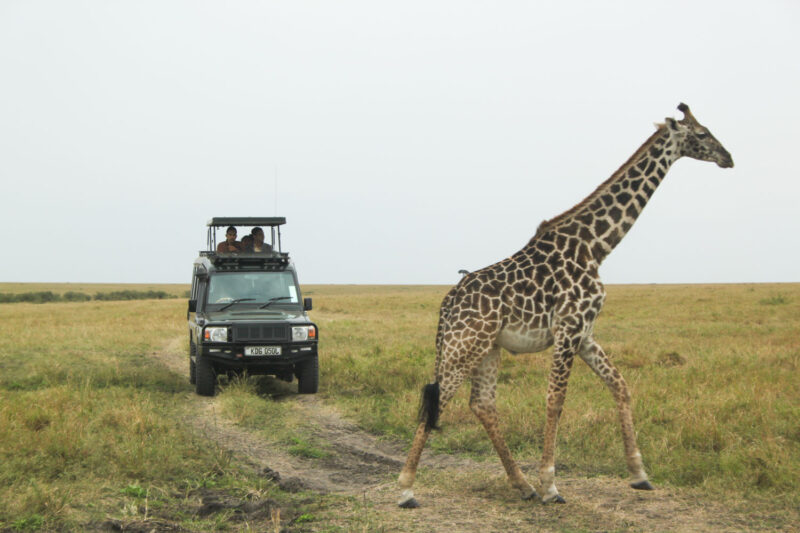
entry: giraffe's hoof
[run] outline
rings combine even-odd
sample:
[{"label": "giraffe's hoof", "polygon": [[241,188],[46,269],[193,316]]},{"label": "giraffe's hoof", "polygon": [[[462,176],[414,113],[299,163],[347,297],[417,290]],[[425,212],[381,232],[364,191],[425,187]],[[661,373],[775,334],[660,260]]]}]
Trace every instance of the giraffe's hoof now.
[{"label": "giraffe's hoof", "polygon": [[630,485],[633,489],[640,490],[654,490],[654,488],[648,480],[644,480],[636,483],[631,483]]},{"label": "giraffe's hoof", "polygon": [[420,506],[414,496],[413,490],[407,489],[402,492],[400,499],[398,501],[398,506],[402,508],[410,509],[417,508]]},{"label": "giraffe's hoof", "polygon": [[534,490],[521,498],[526,501],[534,500],[538,500],[539,498],[538,493]]},{"label": "giraffe's hoof", "polygon": [[566,504],[566,500],[563,497],[558,494],[547,500],[543,500],[544,505],[545,504],[549,504],[553,503],[558,504]]},{"label": "giraffe's hoof", "polygon": [[420,507],[420,505],[416,499],[412,497],[412,498],[409,499],[398,504],[400,508],[408,509],[412,509]]}]

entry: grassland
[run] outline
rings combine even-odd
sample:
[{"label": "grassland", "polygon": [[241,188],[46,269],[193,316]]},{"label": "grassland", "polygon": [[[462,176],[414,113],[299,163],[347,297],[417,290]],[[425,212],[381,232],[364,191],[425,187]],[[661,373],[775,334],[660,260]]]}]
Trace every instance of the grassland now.
[{"label": "grassland", "polygon": [[240,471],[231,462],[230,454],[208,443],[180,422],[185,415],[178,399],[193,393],[185,377],[167,371],[149,355],[182,331],[185,301],[155,300],[147,301],[0,305],[0,406],[0,529],[23,530],[74,530],[99,529],[111,519],[129,523],[167,514],[194,531],[215,530],[230,517],[230,512],[203,518],[184,510],[215,489],[245,499],[253,496],[274,497],[291,509],[291,499],[266,481]]},{"label": "grassland", "polygon": [[[302,494],[288,494],[268,480],[238,467],[235,457],[206,441],[185,424],[185,399],[193,394],[185,376],[168,372],[151,354],[185,334],[185,300],[0,305],[0,456],[0,530],[80,530],[119,520],[125,523],[166,516],[188,530],[247,530],[251,525],[231,521],[231,512],[200,516],[188,511],[207,491],[219,491],[235,498],[275,502],[295,530],[328,531],[314,519],[344,504],[335,497],[309,499]],[[653,286],[612,286],[594,333],[625,376],[633,394],[639,443],[653,483],[717,501],[766,510],[774,528],[786,528],[800,505],[800,386],[800,284]],[[307,286],[304,295],[314,297],[312,316],[321,330],[321,396],[370,432],[409,443],[421,386],[431,380],[437,309],[446,286]],[[614,404],[600,381],[581,363],[575,364],[558,438],[557,469],[583,476],[626,477]],[[536,462],[540,453],[549,352],[503,357],[497,404],[512,453],[522,462]],[[443,414],[442,430],[429,441],[433,449],[496,462],[488,439],[466,405],[466,386]],[[244,426],[292,416],[250,382],[227,387],[219,396],[220,406]],[[0,284],[0,292],[54,291],[168,290],[182,296],[186,286],[142,285]],[[288,424],[296,433],[283,435],[298,455],[326,454],[325,445],[302,433],[302,424]],[[374,516],[366,529],[357,517],[334,530],[393,530]],[[570,530],[592,530],[572,520],[565,527]],[[271,530],[269,514],[254,529]],[[422,474],[421,482],[437,483],[436,476]]]},{"label": "grassland", "polygon": [[[681,487],[700,487],[721,497],[730,491],[791,506],[800,504],[800,421],[800,285],[609,286],[606,306],[595,328],[595,336],[626,377],[632,391],[640,447],[654,482]],[[324,341],[324,392],[346,407],[360,423],[376,432],[410,439],[421,386],[431,380],[436,311],[444,289],[404,287],[346,288],[317,288],[316,313]],[[557,461],[566,468],[592,474],[626,475],[613,398],[587,366],[576,363],[559,429]],[[550,353],[502,357],[497,406],[512,450],[519,458],[539,459],[545,415],[544,404]],[[492,457],[494,451],[467,405],[468,393],[461,392],[445,413],[441,424],[447,429],[432,439],[431,445],[442,450]]]}]

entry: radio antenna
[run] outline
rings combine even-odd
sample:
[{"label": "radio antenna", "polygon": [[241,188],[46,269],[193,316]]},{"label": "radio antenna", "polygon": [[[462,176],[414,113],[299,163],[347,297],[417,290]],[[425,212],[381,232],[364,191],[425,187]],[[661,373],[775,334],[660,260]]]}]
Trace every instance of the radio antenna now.
[{"label": "radio antenna", "polygon": [[277,216],[278,212],[278,173],[277,166],[275,166],[274,183],[274,216]]}]

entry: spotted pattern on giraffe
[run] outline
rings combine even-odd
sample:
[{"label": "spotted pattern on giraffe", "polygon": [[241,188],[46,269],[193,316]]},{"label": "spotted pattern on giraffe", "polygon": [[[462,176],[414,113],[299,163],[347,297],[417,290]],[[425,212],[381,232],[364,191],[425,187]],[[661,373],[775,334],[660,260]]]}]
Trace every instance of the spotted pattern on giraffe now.
[{"label": "spotted pattern on giraffe", "polygon": [[[512,458],[498,426],[495,396],[501,347],[515,353],[532,353],[553,346],[553,357],[546,398],[546,422],[539,476],[542,501],[564,503],[555,486],[555,447],[556,431],[575,354],[605,382],[617,405],[627,466],[635,489],[651,489],[635,439],[630,395],[626,382],[594,338],[592,329],[607,296],[598,273],[599,266],[628,232],[674,162],[684,156],[717,163],[722,169],[734,166],[731,156],[706,128],[696,121],[686,105],[680,105],[684,120],[668,119],[614,174],[585,199],[561,215],[541,223],[532,239],[516,254],[465,276],[442,300],[437,331],[434,384],[437,393],[438,405],[427,405],[424,412],[440,414],[466,378],[471,379],[470,408],[483,425],[500,458],[512,486],[527,500],[537,494]],[[400,478],[401,507],[415,506],[412,488],[422,450],[433,425],[421,420]]]}]

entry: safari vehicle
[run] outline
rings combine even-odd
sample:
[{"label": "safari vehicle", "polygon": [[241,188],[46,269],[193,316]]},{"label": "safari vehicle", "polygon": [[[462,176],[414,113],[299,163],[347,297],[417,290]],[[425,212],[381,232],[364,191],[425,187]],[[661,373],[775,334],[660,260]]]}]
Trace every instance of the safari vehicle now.
[{"label": "safari vehicle", "polygon": [[[280,228],[286,222],[284,217],[211,218],[208,224],[208,248],[194,260],[191,295],[188,303],[189,361],[190,382],[196,385],[197,395],[214,396],[218,374],[272,375],[289,383],[297,376],[299,393],[312,394],[318,391],[318,327],[309,320],[307,313],[312,307],[311,298],[302,299],[295,268],[288,254],[281,251]],[[265,242],[273,249],[267,252],[217,253],[216,232],[229,226],[241,228],[260,227],[265,231]]]}]

